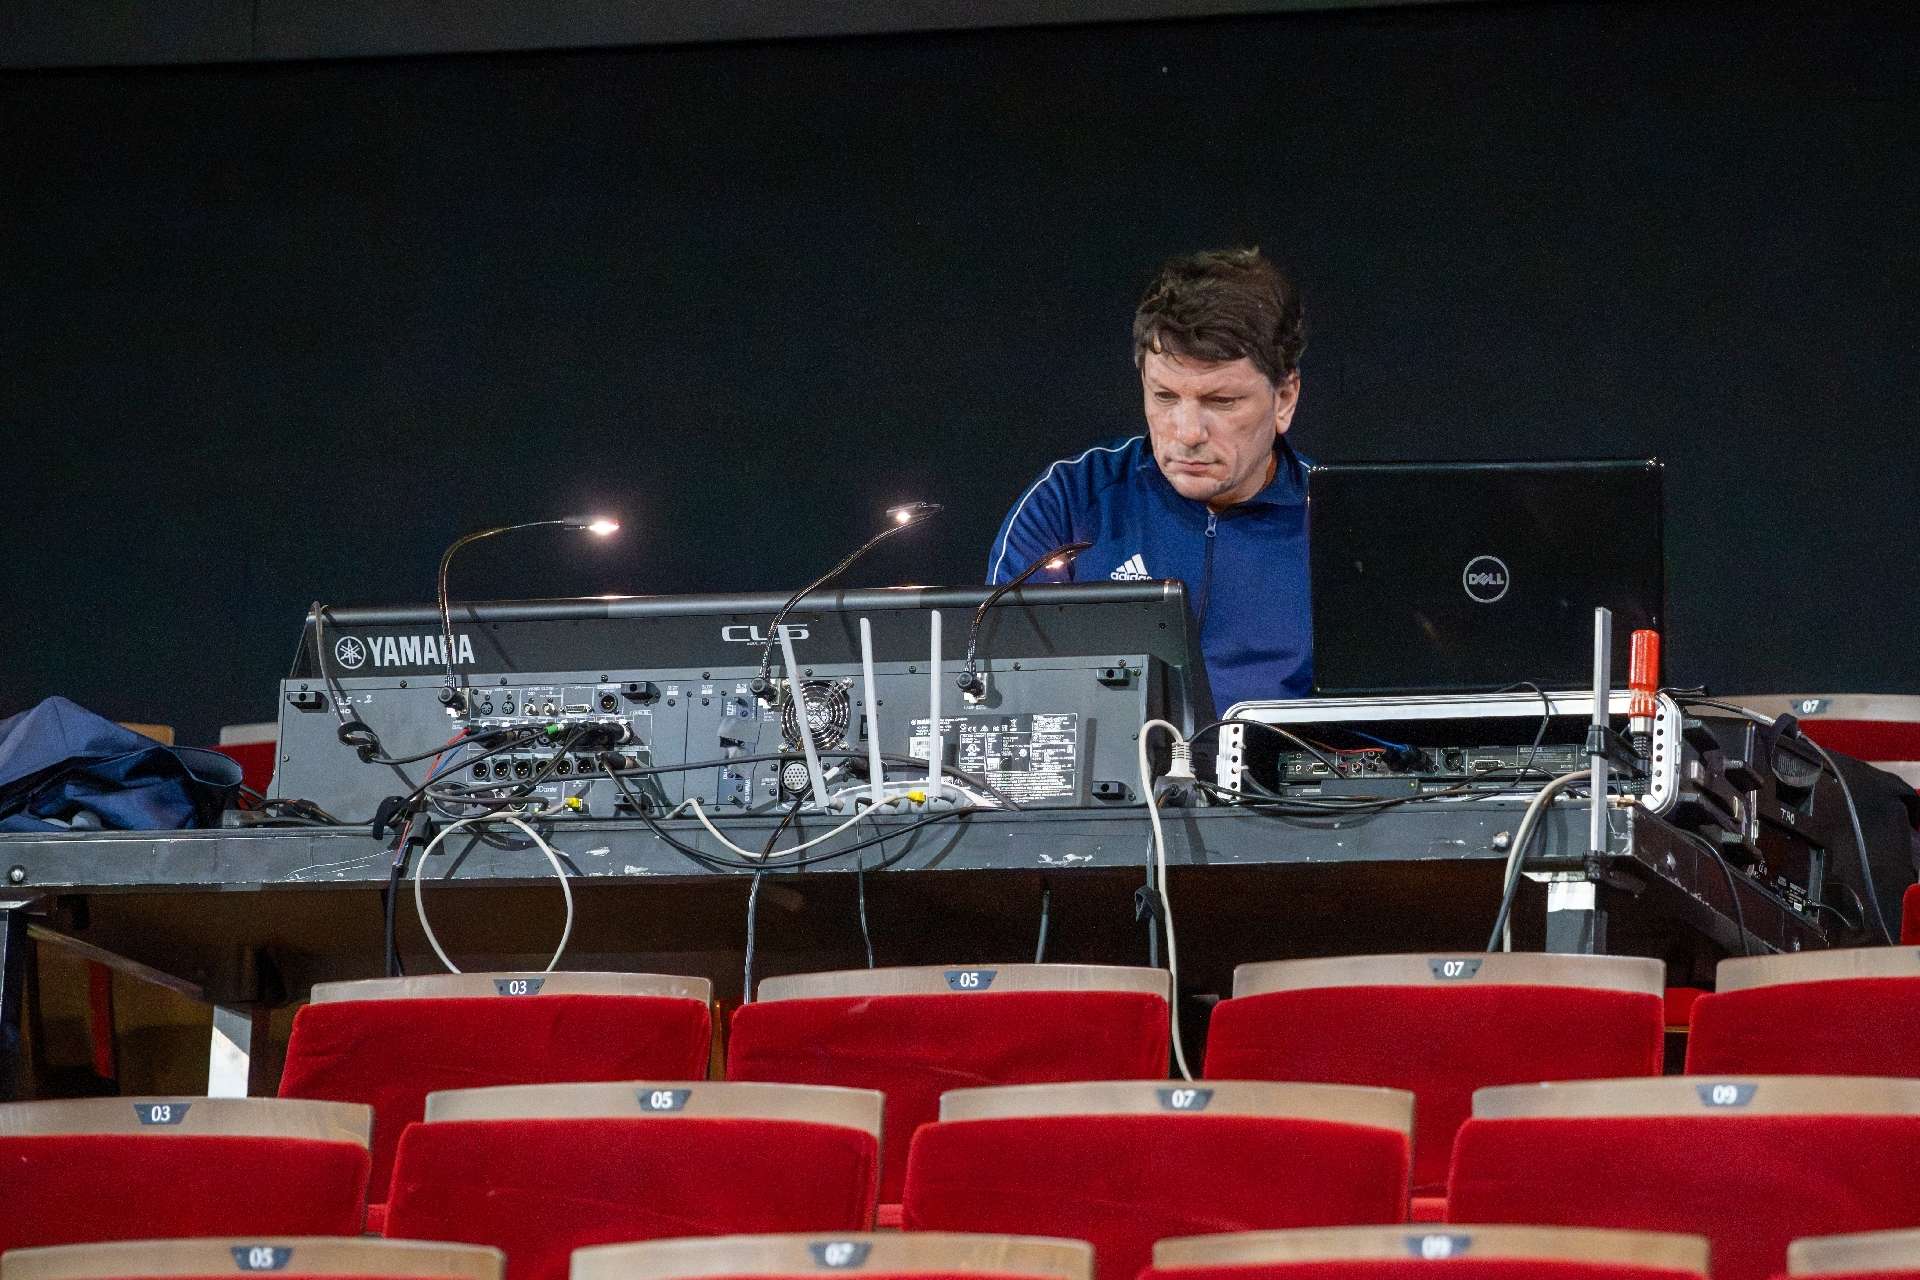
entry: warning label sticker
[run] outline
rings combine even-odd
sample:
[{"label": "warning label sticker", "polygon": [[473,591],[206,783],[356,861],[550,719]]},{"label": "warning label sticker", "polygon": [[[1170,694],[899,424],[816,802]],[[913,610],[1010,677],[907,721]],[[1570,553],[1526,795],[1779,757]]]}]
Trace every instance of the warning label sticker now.
[{"label": "warning label sticker", "polygon": [[[1050,801],[1073,803],[1078,798],[1079,713],[1040,713],[1005,715],[988,713],[941,717],[942,736],[951,762],[960,769],[983,778],[991,785],[1021,804]],[[922,718],[912,721],[911,755],[924,761],[928,754],[928,720]]]}]

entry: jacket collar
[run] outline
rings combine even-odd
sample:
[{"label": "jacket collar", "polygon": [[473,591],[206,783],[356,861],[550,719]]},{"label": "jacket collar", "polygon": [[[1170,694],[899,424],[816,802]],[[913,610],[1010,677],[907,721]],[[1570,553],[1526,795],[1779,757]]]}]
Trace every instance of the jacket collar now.
[{"label": "jacket collar", "polygon": [[[1276,435],[1274,449],[1276,460],[1274,475],[1267,485],[1250,498],[1221,512],[1222,517],[1256,509],[1305,505],[1305,464],[1288,442],[1285,435]],[[1144,459],[1136,468],[1148,474],[1148,482],[1160,496],[1189,517],[1202,521],[1210,513],[1206,503],[1184,497],[1169,482],[1155,460],[1150,436],[1142,436]]]}]

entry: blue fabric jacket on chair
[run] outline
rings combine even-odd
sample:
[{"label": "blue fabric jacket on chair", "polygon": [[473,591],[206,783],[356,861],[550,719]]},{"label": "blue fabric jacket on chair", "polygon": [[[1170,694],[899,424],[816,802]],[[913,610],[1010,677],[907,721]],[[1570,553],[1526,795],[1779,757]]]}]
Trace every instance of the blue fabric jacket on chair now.
[{"label": "blue fabric jacket on chair", "polygon": [[62,697],[50,697],[31,709],[0,721],[0,831],[39,831],[81,829],[155,830],[215,826],[241,779],[240,765],[225,755],[204,749],[171,747],[124,728]]}]

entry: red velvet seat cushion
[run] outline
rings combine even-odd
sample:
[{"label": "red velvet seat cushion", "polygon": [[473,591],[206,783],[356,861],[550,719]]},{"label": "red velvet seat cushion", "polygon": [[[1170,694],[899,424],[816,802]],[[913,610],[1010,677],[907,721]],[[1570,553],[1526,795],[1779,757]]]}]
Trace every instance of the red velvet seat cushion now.
[{"label": "red velvet seat cushion", "polygon": [[1654,994],[1530,985],[1490,986],[1363,986],[1276,992],[1222,1001],[1210,1020],[1204,1073],[1208,1078],[1285,1080],[1394,1087],[1416,1093],[1413,1194],[1443,1195],[1453,1135],[1470,1112],[1473,1090],[1492,1085],[1660,1074],[1664,1044],[1664,1001]]},{"label": "red velvet seat cushion", "polygon": [[[131,1271],[115,1277],[98,1277],[93,1280],[234,1280],[235,1272],[213,1273],[205,1275],[183,1275],[167,1272],[162,1278],[150,1273]],[[354,1272],[351,1280],[422,1280],[422,1278],[402,1272],[386,1273],[370,1273]],[[320,1275],[309,1275],[294,1271],[272,1273],[273,1280],[342,1280],[338,1274]]]},{"label": "red velvet seat cushion", "polygon": [[295,1015],[279,1096],[369,1104],[375,1109],[370,1198],[385,1201],[395,1148],[406,1125],[421,1119],[428,1092],[495,1085],[650,1079],[705,1079],[711,1044],[711,1023],[706,1003],[690,998],[624,995],[546,995],[525,997],[343,1001],[304,1006]]},{"label": "red velvet seat cushion", "polygon": [[114,1135],[0,1136],[0,1249],[127,1239],[235,1235],[352,1235],[360,1232],[368,1172],[368,1153],[355,1143],[296,1138]]},{"label": "red velvet seat cushion", "polygon": [[907,1167],[903,1214],[905,1229],[992,1232],[1079,1238],[1095,1245],[1097,1280],[1131,1280],[1149,1262],[1152,1244],[1160,1238],[1255,1229],[1402,1221],[1406,1209],[1407,1141],[1396,1131],[1322,1121],[1229,1115],[1076,1115],[944,1122],[923,1127],[914,1139]]},{"label": "red velvet seat cushion", "polygon": [[1697,1273],[1672,1269],[1600,1263],[1460,1258],[1430,1261],[1410,1258],[1389,1260],[1349,1260],[1234,1266],[1146,1269],[1138,1280],[1701,1280]]},{"label": "red velvet seat cushion", "polygon": [[506,1280],[565,1280],[571,1250],[592,1244],[714,1234],[866,1230],[872,1218],[878,1148],[873,1136],[844,1126],[742,1118],[688,1117],[458,1121],[414,1125],[401,1138],[385,1226],[388,1237],[457,1241],[496,1246],[507,1253]]},{"label": "red velvet seat cushion", "polygon": [[1920,1225],[1920,1116],[1753,1116],[1470,1119],[1457,1135],[1448,1214],[1453,1222],[1557,1224],[1698,1233],[1711,1239],[1714,1280],[1759,1280],[1784,1267],[1786,1245],[1795,1238]]},{"label": "red velvet seat cushion", "polygon": [[937,1119],[940,1093],[953,1089],[1014,1084],[1165,1077],[1170,1048],[1167,1002],[1144,992],[1038,991],[779,1000],[742,1006],[733,1016],[728,1047],[728,1080],[845,1086],[878,1090],[886,1094],[881,1200],[900,1199],[908,1148],[915,1129]]},{"label": "red velvet seat cushion", "polygon": [[[948,1272],[936,1270],[918,1271],[869,1271],[864,1269],[858,1272],[861,1280],[1058,1280],[1058,1277],[1027,1276],[1020,1273],[964,1272]],[[703,1276],[700,1280],[818,1280],[818,1271],[749,1273],[725,1276]]]},{"label": "red velvet seat cushion", "polygon": [[1868,720],[1815,718],[1800,721],[1801,728],[1807,736],[1831,752],[1838,752],[1867,762],[1899,762],[1920,759],[1920,722],[1886,719]]},{"label": "red velvet seat cushion", "polygon": [[1911,978],[1859,978],[1759,987],[1703,996],[1694,1006],[1687,1055],[1687,1072],[1701,1074],[1794,1074],[1920,1076],[1920,964]]}]

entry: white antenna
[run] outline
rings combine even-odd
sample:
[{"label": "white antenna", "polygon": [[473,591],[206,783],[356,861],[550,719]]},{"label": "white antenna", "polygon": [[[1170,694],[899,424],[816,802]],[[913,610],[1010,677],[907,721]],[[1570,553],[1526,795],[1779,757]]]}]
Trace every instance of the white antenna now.
[{"label": "white antenna", "polygon": [[937,610],[930,610],[931,626],[930,689],[928,743],[928,780],[926,789],[929,806],[941,796],[942,767],[944,756],[944,746],[941,717],[942,659],[942,636],[940,615]]},{"label": "white antenna", "polygon": [[874,807],[881,807],[886,800],[877,710],[871,626],[868,617],[862,616],[859,621],[864,702],[871,798]]},{"label": "white antenna", "polygon": [[778,630],[778,638],[787,672],[789,695],[795,710],[798,732],[803,746],[815,807],[824,811],[828,804],[824,778],[811,729],[809,710],[787,627],[781,626]]}]

